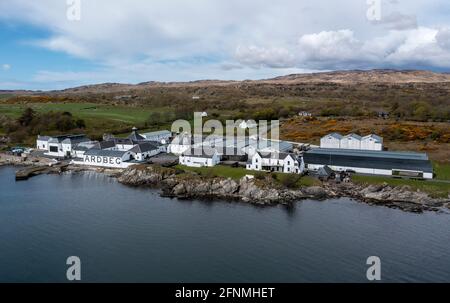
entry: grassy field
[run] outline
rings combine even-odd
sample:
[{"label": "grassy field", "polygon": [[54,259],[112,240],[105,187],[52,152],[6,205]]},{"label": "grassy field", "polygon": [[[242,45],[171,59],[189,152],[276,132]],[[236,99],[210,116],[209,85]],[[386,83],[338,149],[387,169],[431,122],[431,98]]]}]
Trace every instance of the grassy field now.
[{"label": "grassy field", "polygon": [[391,186],[395,187],[402,186],[409,186],[415,190],[420,190],[429,194],[433,197],[439,198],[443,198],[447,197],[450,193],[450,183],[441,182],[437,181],[426,181],[403,179],[396,179],[388,177],[375,176],[371,176],[354,175],[352,178],[353,182],[361,184],[381,184],[386,183]]},{"label": "grassy field", "polygon": [[[256,171],[250,171],[243,168],[234,168],[229,166],[219,165],[212,167],[203,167],[201,168],[189,167],[182,165],[177,165],[176,167],[181,170],[195,172],[203,176],[210,177],[216,176],[226,178],[231,178],[235,180],[238,180],[247,175],[264,174],[264,172]],[[320,181],[312,177],[306,176],[302,176],[295,185],[294,188],[300,188],[306,186],[313,186],[320,185]],[[289,175],[280,173],[273,173],[278,181],[284,178],[289,177]]]},{"label": "grassy field", "polygon": [[436,179],[443,180],[450,180],[450,163],[443,163],[433,162],[434,172],[435,170],[436,175]]},{"label": "grassy field", "polygon": [[19,104],[0,104],[0,114],[5,114],[5,115],[18,118],[26,107],[30,107],[38,112],[61,111],[71,112],[75,116],[90,121],[98,119],[103,119],[125,123],[142,123],[146,121],[151,113],[157,111],[161,112],[168,109],[157,108],[133,107],[106,105],[103,105],[87,103],[67,103],[63,104],[47,103],[40,103],[36,104],[29,104],[25,105]]},{"label": "grassy field", "polygon": [[136,126],[142,129],[146,128],[146,124],[149,120],[151,113],[156,112],[164,113],[170,110],[169,108],[136,107],[124,106],[119,106],[103,104],[83,103],[38,103],[34,104],[0,104],[0,115],[5,115],[14,118],[18,118],[26,107],[31,107],[37,112],[41,113],[53,111],[62,112],[70,112],[73,116],[84,120],[86,124],[86,133],[92,135],[98,135],[107,132],[111,132],[124,131],[133,126]]},{"label": "grassy field", "polygon": [[177,165],[176,168],[186,171],[190,171],[195,172],[203,176],[210,176],[208,177],[214,176],[227,178],[231,178],[237,180],[241,179],[243,177],[248,174],[252,173],[243,168],[234,168],[229,166],[219,165],[212,167],[204,167],[198,168],[194,167],[190,167],[182,165]]}]

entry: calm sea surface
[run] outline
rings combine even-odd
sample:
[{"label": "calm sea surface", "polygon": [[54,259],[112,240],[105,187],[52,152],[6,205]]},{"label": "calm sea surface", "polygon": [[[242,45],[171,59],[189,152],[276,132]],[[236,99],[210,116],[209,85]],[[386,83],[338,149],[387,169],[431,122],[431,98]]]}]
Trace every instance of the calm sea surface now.
[{"label": "calm sea surface", "polygon": [[450,215],[431,213],[417,215],[381,207],[374,207],[344,199],[321,202],[313,201],[298,202],[293,208],[280,207],[260,208],[240,203],[193,201],[181,201],[159,197],[156,190],[130,188],[119,184],[115,180],[98,174],[89,174],[36,177],[24,182],[14,182],[14,167],[0,168],[0,282],[65,282],[68,256],[79,256],[82,263],[82,280],[86,282],[339,282],[366,282],[366,261],[369,256],[379,256],[382,262],[382,279],[386,282],[450,282]]}]

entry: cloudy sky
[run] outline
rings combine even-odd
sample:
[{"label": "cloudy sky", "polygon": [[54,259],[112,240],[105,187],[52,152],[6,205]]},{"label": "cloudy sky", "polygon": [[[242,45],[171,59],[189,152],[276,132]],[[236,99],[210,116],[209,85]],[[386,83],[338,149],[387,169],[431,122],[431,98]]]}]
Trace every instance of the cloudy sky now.
[{"label": "cloudy sky", "polygon": [[182,81],[204,79],[257,79],[293,73],[349,69],[393,68],[402,69],[426,69],[450,72],[450,2],[446,0],[279,0],[275,1],[255,0],[41,0],[0,0],[0,89],[57,89],[87,84],[106,82]]}]

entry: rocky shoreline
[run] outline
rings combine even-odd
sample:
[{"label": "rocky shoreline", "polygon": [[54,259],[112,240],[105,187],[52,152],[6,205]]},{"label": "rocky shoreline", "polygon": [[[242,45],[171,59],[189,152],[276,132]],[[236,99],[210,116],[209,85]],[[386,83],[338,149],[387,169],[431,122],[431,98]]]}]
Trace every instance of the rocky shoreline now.
[{"label": "rocky shoreline", "polygon": [[450,208],[450,199],[436,199],[423,192],[413,191],[407,186],[393,188],[387,185],[373,185],[365,186],[352,183],[345,183],[339,184],[325,183],[321,186],[305,187],[294,190],[287,189],[273,183],[269,177],[264,180],[249,179],[243,178],[239,181],[225,178],[207,178],[192,174],[182,173],[174,169],[151,166],[137,166],[129,168],[118,175],[118,181],[123,184],[131,186],[147,186],[161,189],[162,196],[184,199],[206,198],[229,199],[260,205],[266,205],[287,204],[304,199],[323,200],[333,198],[347,197],[373,205],[379,205],[411,212],[436,211],[442,211]]},{"label": "rocky shoreline", "polygon": [[[365,186],[352,183],[323,183],[322,186],[303,187],[299,189],[287,189],[276,183],[269,177],[263,180],[242,178],[241,180],[236,180],[216,177],[212,178],[203,177],[193,173],[188,173],[171,168],[166,168],[154,165],[137,165],[124,170],[120,169],[109,169],[69,165],[63,168],[59,173],[73,173],[92,172],[101,173],[116,178],[122,184],[135,187],[142,186],[161,190],[161,196],[183,199],[221,199],[234,200],[264,206],[293,203],[303,199],[322,200],[334,198],[348,197],[365,203],[399,209],[410,212],[420,213],[426,211],[450,211],[450,199],[439,199],[430,197],[427,193],[412,190],[408,186],[398,187],[393,187],[386,185],[371,185]],[[31,165],[28,163],[19,163],[0,161],[0,165]],[[51,169],[47,170],[41,170],[41,174],[56,172]]]}]

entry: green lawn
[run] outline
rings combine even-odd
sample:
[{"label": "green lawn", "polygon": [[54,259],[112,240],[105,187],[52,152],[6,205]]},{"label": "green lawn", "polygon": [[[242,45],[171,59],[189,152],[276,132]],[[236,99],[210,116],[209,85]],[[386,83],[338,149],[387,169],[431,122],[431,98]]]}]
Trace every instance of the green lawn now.
[{"label": "green lawn", "polygon": [[450,180],[450,163],[443,163],[433,162],[434,171],[436,175],[436,179],[443,180]]},{"label": "green lawn", "polygon": [[85,103],[35,103],[33,104],[0,104],[0,115],[5,115],[14,118],[18,118],[26,107],[31,107],[36,111],[41,113],[50,111],[69,112],[77,118],[83,119],[86,123],[86,133],[91,135],[95,134],[97,135],[106,132],[128,132],[128,128],[135,126],[142,128],[148,120],[152,112],[159,112],[163,114],[171,110],[167,108],[133,107],[127,106],[118,106],[101,104]]},{"label": "green lawn", "polygon": [[386,183],[391,186],[397,187],[406,185],[409,186],[415,190],[420,190],[429,193],[433,197],[448,197],[450,190],[450,183],[441,182],[437,181],[427,181],[404,179],[397,179],[388,177],[374,176],[353,175],[352,178],[353,182],[363,184],[381,184]]},{"label": "green lawn", "polygon": [[[203,176],[231,178],[235,180],[239,180],[246,175],[264,174],[266,172],[254,171],[250,171],[240,167],[238,168],[234,168],[229,166],[219,165],[212,167],[203,167],[201,168],[189,167],[182,165],[177,165],[176,167],[181,170],[195,172]],[[320,185],[320,181],[312,177],[306,176],[302,176],[299,180],[294,188],[298,188],[306,186],[313,186]],[[277,176],[277,180],[281,180],[283,178],[289,177],[289,175],[280,173],[273,173]]]},{"label": "green lawn", "polygon": [[241,179],[243,177],[248,174],[253,174],[244,168],[234,168],[229,166],[219,165],[212,167],[204,167],[198,168],[194,167],[190,167],[182,165],[177,165],[176,167],[182,170],[195,172],[203,176],[210,176],[210,177],[214,176],[227,178],[231,178],[237,180]]},{"label": "green lawn", "polygon": [[0,114],[4,114],[13,117],[19,117],[20,115],[26,107],[30,107],[38,112],[59,111],[64,111],[71,112],[73,115],[86,120],[103,119],[128,123],[141,123],[146,121],[151,113],[157,111],[163,111],[163,109],[159,108],[132,107],[96,104],[90,103],[36,103],[34,104],[0,104]]}]

